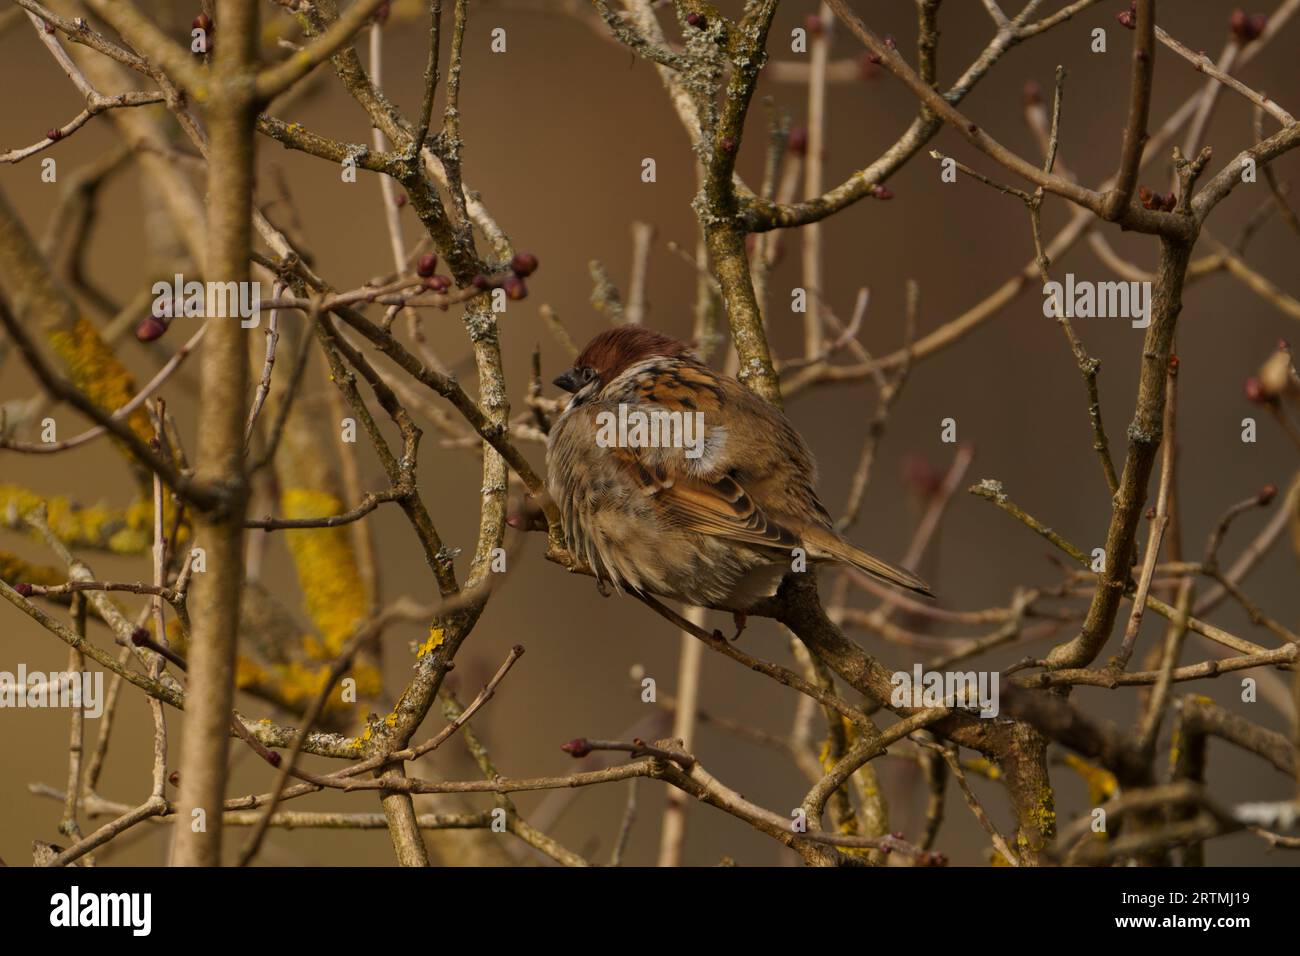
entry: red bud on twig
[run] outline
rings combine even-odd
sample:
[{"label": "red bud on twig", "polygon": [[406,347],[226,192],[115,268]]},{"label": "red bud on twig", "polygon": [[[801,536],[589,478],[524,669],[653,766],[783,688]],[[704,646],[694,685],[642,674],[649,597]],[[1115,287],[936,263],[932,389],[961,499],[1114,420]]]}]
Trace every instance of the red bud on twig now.
[{"label": "red bud on twig", "polygon": [[879,65],[880,59],[870,52],[862,53],[858,58],[858,70],[860,79],[864,81],[870,81],[876,79],[879,75],[881,71]]},{"label": "red bud on twig", "polygon": [[1259,404],[1272,404],[1276,399],[1266,391],[1259,378],[1252,376],[1247,379],[1244,384],[1244,393],[1247,400]]},{"label": "red bud on twig", "polygon": [[512,274],[504,279],[502,285],[508,298],[516,301],[524,299],[527,295],[527,288],[524,280],[517,275]]},{"label": "red bud on twig", "polygon": [[517,254],[510,260],[510,267],[515,274],[521,277],[526,277],[535,272],[538,267],[539,263],[537,256],[528,252],[522,252]]},{"label": "red bud on twig", "polygon": [[790,129],[787,140],[787,147],[791,153],[802,156],[806,154],[808,143],[808,132],[806,127],[797,126]]},{"label": "red bud on twig", "polygon": [[160,318],[150,315],[141,320],[137,325],[135,331],[136,338],[143,343],[155,340],[162,336],[167,331],[168,325]]},{"label": "red bud on twig", "polygon": [[580,758],[585,757],[592,751],[589,743],[586,739],[580,738],[576,738],[562,745],[560,749],[575,758]]},{"label": "red bud on twig", "polygon": [[933,496],[942,486],[943,476],[931,463],[925,456],[918,453],[912,453],[905,457],[903,463],[903,479],[905,484],[925,497]]},{"label": "red bud on twig", "polygon": [[1231,15],[1229,23],[1231,33],[1243,44],[1247,44],[1258,38],[1264,31],[1269,20],[1265,14],[1247,14],[1239,9],[1235,9]]}]

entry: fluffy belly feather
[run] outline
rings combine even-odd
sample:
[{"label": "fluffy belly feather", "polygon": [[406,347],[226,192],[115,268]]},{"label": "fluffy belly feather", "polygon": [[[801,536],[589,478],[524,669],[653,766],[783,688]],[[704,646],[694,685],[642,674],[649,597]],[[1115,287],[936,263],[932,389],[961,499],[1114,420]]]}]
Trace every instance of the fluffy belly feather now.
[{"label": "fluffy belly feather", "polygon": [[726,544],[696,533],[653,527],[653,518],[641,523],[629,522],[625,514],[608,521],[598,511],[566,523],[565,534],[577,551],[585,557],[597,573],[618,588],[643,591],[691,604],[733,610],[745,610],[774,593],[789,565],[760,550]]}]

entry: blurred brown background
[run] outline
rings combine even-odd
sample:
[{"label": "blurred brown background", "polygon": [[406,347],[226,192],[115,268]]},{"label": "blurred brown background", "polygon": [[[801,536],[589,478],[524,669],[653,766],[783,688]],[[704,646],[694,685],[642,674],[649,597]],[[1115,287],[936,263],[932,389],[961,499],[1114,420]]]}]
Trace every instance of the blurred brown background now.
[{"label": "blurred brown background", "polygon": [[[538,305],[551,303],[580,343],[605,321],[590,307],[589,259],[599,258],[626,289],[632,220],[654,223],[659,236],[650,261],[650,326],[688,338],[696,277],[664,243],[695,247],[693,154],[652,69],[578,18],[539,1],[471,4],[462,98],[466,176],[519,248],[536,252],[542,262],[526,302],[512,303],[501,327],[514,401],[523,399],[531,350],[540,342],[547,381],[567,364],[538,318]],[[997,478],[1023,507],[1086,549],[1101,545],[1109,509],[1085,414],[1085,392],[1063,336],[1033,290],[961,344],[917,365],[890,424],[855,541],[895,560],[904,550],[921,507],[902,480],[903,460],[917,454],[946,469],[954,448],[939,441],[940,419],[956,417],[959,439],[978,450],[969,479]],[[623,737],[652,712],[628,672],[637,663],[673,694],[679,636],[636,601],[599,597],[592,582],[541,560],[542,538],[534,535],[457,660],[456,686],[470,697],[517,641],[529,651],[474,724],[507,776],[565,773],[574,765],[557,747],[572,736]],[[968,180],[941,185],[936,164],[923,153],[890,182],[892,202],[865,200],[825,224],[827,298],[846,317],[859,286],[870,285],[873,300],[860,338],[874,354],[900,346],[904,280],[920,282],[922,334],[972,306],[1033,258],[1027,217],[1018,202]],[[1296,449],[1242,395],[1242,383],[1294,324],[1222,273],[1188,287],[1180,328],[1182,505],[1185,537],[1196,554],[1221,510],[1271,482],[1285,487],[1296,467]],[[1105,3],[1009,53],[962,106],[999,141],[1032,158],[1038,151],[1021,118],[1021,88],[1031,79],[1050,90],[1055,65],[1068,67],[1060,156],[1089,185],[1113,172],[1126,105],[1130,35],[1113,20],[1120,3]],[[355,287],[392,266],[375,175],[344,185],[335,167],[260,139],[261,203],[277,199],[285,182],[320,272],[339,288]],[[1056,581],[1044,543],[987,503],[958,493],[925,572],[950,608],[1004,605],[1014,585]],[[57,841],[58,804],[28,794],[29,782],[65,785],[67,713],[47,710],[0,713],[0,855],[12,865],[29,862],[32,838]],[[24,22],[0,35],[0,148],[30,143],[80,110],[78,95]],[[826,184],[835,184],[890,146],[916,114],[913,98],[887,77],[830,87]],[[874,399],[861,384],[804,392],[787,410],[821,461],[821,493],[831,512],[841,512]],[[111,183],[92,240],[91,277],[122,301],[148,282],[139,177],[133,169]],[[126,502],[132,486],[119,457],[101,441],[50,460],[0,453],[0,480],[92,501]],[[712,774],[778,813],[799,803],[807,785],[783,757],[704,725],[694,748]],[[480,478],[475,459],[425,438],[421,468],[425,498],[447,544],[473,551]],[[1075,328],[1104,367],[1100,380],[1104,414],[1116,459],[1122,460],[1142,335],[1120,319],[1078,319]],[[789,729],[794,693],[712,655],[704,660],[702,706],[777,733]],[[387,865],[393,858],[386,833],[272,832],[263,863]],[[133,803],[147,796],[150,723],[144,697],[127,689],[100,793]],[[686,862],[788,863],[777,846],[719,811],[691,805]],[[607,858],[627,794],[621,783],[563,797],[574,802],[550,829],[568,847]],[[394,508],[377,512],[385,594],[426,598],[432,585],[407,524]],[[417,106],[427,33],[423,22],[396,15],[386,29],[385,89],[408,112]],[[940,78],[946,86],[978,54],[993,32],[985,10],[973,0],[949,0],[940,13]],[[1209,780],[1219,800],[1283,799],[1290,784],[1258,761],[1212,745]],[[331,136],[369,143],[364,113],[328,77],[285,117]],[[63,668],[67,649],[7,606],[0,609],[0,670]],[[1198,0],[1162,6],[1161,24],[1190,47],[1218,53],[1232,4]],[[1288,626],[1297,622],[1296,559],[1284,541],[1249,580],[1247,591]],[[0,169],[0,188],[38,235],[59,196],[34,159]],[[1293,109],[1300,105],[1294,25],[1241,78]],[[748,182],[760,179],[765,96],[801,125],[807,112],[803,86],[763,81],[739,162]],[[786,254],[771,280],[773,347],[788,356],[801,342],[801,325],[785,306],[799,281],[797,233],[786,235]],[[1296,295],[1296,239],[1275,216],[1254,242],[1248,261]],[[894,827],[916,835],[925,790],[910,762],[882,760]],[[983,864],[986,839],[954,792],[938,846],[958,864]],[[1252,139],[1250,108],[1226,92],[1205,140],[1216,148],[1215,169]],[[1204,80],[1163,48],[1158,53],[1153,129]],[[627,861],[654,862],[664,789],[644,781]],[[99,118],[51,151],[63,176],[112,145],[111,126]],[[878,33],[893,33],[904,51],[914,50],[916,16],[910,0],[856,5]],[[473,384],[468,343],[454,313],[431,313],[425,326],[437,349]],[[1210,218],[1211,233],[1229,242],[1265,196],[1263,185],[1241,188]],[[106,862],[147,865],[165,860],[163,827],[140,826]],[[1268,704],[1238,705],[1238,678],[1197,683],[1194,689],[1282,731],[1286,720]],[[1237,836],[1210,844],[1210,863],[1278,864],[1255,837]],[[1135,693],[1081,688],[1073,699],[1091,713],[1132,721]],[[784,3],[768,46],[774,60],[792,60],[788,36],[816,4]],[[416,628],[394,628],[386,639],[389,688],[404,683]],[[754,654],[785,661],[786,641],[770,621],[753,621],[742,640]],[[1113,278],[1082,242],[1053,269],[1054,278]],[[232,794],[266,790],[271,775],[237,746]],[[378,810],[371,796],[334,794],[295,800],[293,809]],[[144,579],[149,562],[86,555],[100,578]],[[0,371],[0,400],[26,397],[36,386],[12,355]],[[195,377],[191,367],[163,391],[191,430]],[[1055,770],[1062,819],[1086,807],[1081,781],[1060,767]],[[1154,265],[1155,241],[1108,231],[1116,247],[1146,269]],[[1000,178],[1003,174],[945,130],[932,145]],[[282,540],[268,554],[267,581],[286,590],[295,587]],[[159,21],[181,37],[197,7],[157,4]],[[0,545],[43,563],[54,561],[36,542],[0,531]],[[911,668],[909,653],[858,633],[855,638],[897,668]],[[520,794],[524,816],[544,824],[558,798]],[[1000,788],[974,782],[996,822],[1011,825]],[[131,339],[121,353],[144,378],[159,360]],[[385,486],[380,468],[364,442],[357,445],[366,488]],[[1266,517],[1252,512],[1231,533],[1224,554],[1233,554]],[[476,773],[453,746],[438,764],[452,778]],[[1255,638],[1245,616],[1226,606],[1213,620]],[[1044,218],[1048,236],[1067,220],[1061,201],[1048,200]],[[1240,443],[1240,420],[1250,414],[1261,421],[1258,444]],[[986,657],[984,667],[1048,648],[1045,642]],[[837,29],[834,56],[857,57],[859,44]],[[1089,52],[1090,30],[1107,29],[1110,53]],[[658,183],[639,182],[641,158],[657,159]],[[509,51],[490,53],[490,30],[505,27]],[[1164,191],[1168,178],[1162,163],[1141,180]],[[1283,181],[1300,176],[1300,156],[1278,164]],[[409,242],[420,230],[410,207],[401,211]],[[79,430],[72,413],[60,410],[61,437]],[[1162,631],[1147,622],[1139,653]],[[1203,659],[1205,647],[1190,643],[1183,660]],[[181,734],[172,715],[172,760]]]}]

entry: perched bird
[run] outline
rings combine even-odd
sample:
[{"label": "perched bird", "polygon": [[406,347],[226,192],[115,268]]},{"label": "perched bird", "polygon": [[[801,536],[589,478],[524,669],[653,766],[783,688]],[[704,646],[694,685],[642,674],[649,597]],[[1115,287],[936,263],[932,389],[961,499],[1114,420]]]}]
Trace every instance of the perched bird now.
[{"label": "perched bird", "polygon": [[622,326],[599,333],[554,384],[574,395],[551,429],[547,456],[549,493],[559,508],[568,548],[614,587],[654,594],[692,604],[742,613],[775,592],[785,574],[824,562],[846,563],[893,585],[930,596],[929,587],[913,574],[870,555],[841,538],[815,491],[815,467],[810,452],[785,415],[736,381],[707,367],[681,342],[639,326]]}]

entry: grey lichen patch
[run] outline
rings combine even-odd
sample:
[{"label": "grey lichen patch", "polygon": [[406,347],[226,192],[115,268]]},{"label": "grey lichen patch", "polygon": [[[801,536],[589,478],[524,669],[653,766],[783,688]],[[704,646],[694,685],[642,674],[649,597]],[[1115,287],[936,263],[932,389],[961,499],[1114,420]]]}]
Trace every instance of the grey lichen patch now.
[{"label": "grey lichen patch", "polygon": [[1157,424],[1150,428],[1143,428],[1139,421],[1134,421],[1129,426],[1126,433],[1130,443],[1137,444],[1157,445],[1162,440],[1162,428]]},{"label": "grey lichen patch", "polygon": [[465,325],[470,338],[475,344],[484,343],[490,343],[495,341],[497,330],[497,324],[494,316],[491,312],[481,311],[472,311],[465,314]]},{"label": "grey lichen patch", "polygon": [[978,482],[971,488],[971,492],[994,500],[1001,505],[1008,501],[1003,484],[999,480],[986,478]]}]

